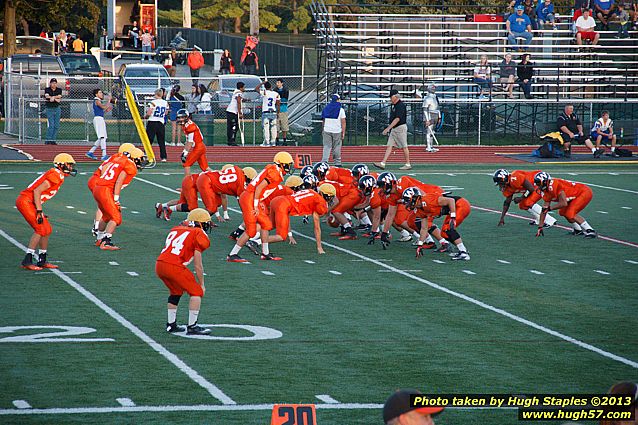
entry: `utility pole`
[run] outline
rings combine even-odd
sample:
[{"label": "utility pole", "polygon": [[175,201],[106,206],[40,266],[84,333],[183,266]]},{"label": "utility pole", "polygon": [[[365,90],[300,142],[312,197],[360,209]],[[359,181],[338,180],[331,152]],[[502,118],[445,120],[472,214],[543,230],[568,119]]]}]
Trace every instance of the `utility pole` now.
[{"label": "utility pole", "polygon": [[192,25],[191,20],[191,0],[182,0],[183,6],[182,5],[183,13],[183,27],[186,28],[191,28]]},{"label": "utility pole", "polygon": [[259,0],[250,0],[250,34],[256,36],[259,34]]}]

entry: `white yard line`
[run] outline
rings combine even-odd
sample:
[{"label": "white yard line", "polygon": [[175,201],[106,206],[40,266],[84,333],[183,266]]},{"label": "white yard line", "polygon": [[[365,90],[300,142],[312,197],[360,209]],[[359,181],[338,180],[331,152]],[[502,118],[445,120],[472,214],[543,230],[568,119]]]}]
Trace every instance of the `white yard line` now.
[{"label": "white yard line", "polygon": [[476,273],[470,270],[467,270],[465,269],[461,271],[464,273],[470,275],[476,275]]},{"label": "white yard line", "polygon": [[[634,368],[638,369],[638,362],[623,357],[601,349],[597,347],[574,338],[536,323],[497,307],[491,305],[484,302],[425,279],[400,270],[390,265],[328,242],[323,242],[323,245],[365,261],[393,271],[398,274],[429,286],[435,289],[443,292],[520,323],[585,349],[596,353],[604,357],[627,365]],[[171,192],[177,192],[167,187],[144,179],[139,178],[139,180]],[[315,238],[293,230],[292,232],[298,236],[316,242]],[[492,212],[500,213],[500,211],[477,208]],[[638,247],[638,245],[624,242],[630,246]],[[232,208],[232,210],[239,213],[240,211]]]},{"label": "white yard line", "polygon": [[601,188],[611,190],[625,192],[627,193],[638,194],[638,191],[637,191],[626,189],[619,188],[608,186],[599,185],[591,183],[579,181],[579,183],[581,183],[585,184],[589,186]]},{"label": "white yard line", "polygon": [[564,259],[560,260],[560,261],[566,264],[570,264],[571,265],[576,263],[574,262],[569,260]]},{"label": "white yard line", "polygon": [[109,261],[109,265],[115,266],[119,266],[119,263],[118,263],[114,261]]},{"label": "white yard line", "polygon": [[[208,381],[174,354],[161,345],[124,317],[103,302],[92,293],[76,282],[68,276],[56,269],[53,269],[53,273],[70,286],[135,335],[170,362],[191,379],[211,394],[215,398],[224,404],[237,404],[233,400],[212,383]],[[5,232],[4,230],[0,229],[0,235],[22,251],[26,251],[26,247]]]},{"label": "white yard line", "polygon": [[603,270],[594,270],[595,272],[600,274],[603,275],[609,275],[612,274],[608,272]]},{"label": "white yard line", "polygon": [[15,400],[11,403],[18,409],[31,409],[32,407],[27,401],[23,400]]},{"label": "white yard line", "polygon": [[311,260],[304,260],[305,263],[310,264],[315,264],[315,262]]},{"label": "white yard line", "polygon": [[[604,236],[599,234],[598,239],[607,241],[635,248],[638,248],[638,244],[631,242],[617,239],[612,237]],[[472,209],[497,214],[501,214],[501,211],[499,210],[472,205]],[[529,221],[531,218],[507,212],[507,216],[524,220]],[[557,224],[552,227],[555,227],[569,231],[573,230],[572,228]]]},{"label": "white yard line", "polygon": [[638,264],[638,261],[630,260],[623,260],[626,262],[630,264],[634,264],[634,265]]},{"label": "white yard line", "polygon": [[130,271],[125,272],[129,275],[135,277],[140,275],[136,272],[132,271]]},{"label": "white yard line", "polygon": [[269,276],[274,276],[275,274],[273,272],[267,271],[261,271],[262,274]]},{"label": "white yard line", "polygon": [[318,394],[320,395],[315,395],[316,398],[328,404],[338,404],[340,403],[329,395],[325,394]]},{"label": "white yard line", "polygon": [[137,405],[129,398],[117,398],[116,400],[121,406],[126,407],[133,407]]},{"label": "white yard line", "polygon": [[446,262],[441,260],[435,259],[433,259],[432,262],[439,264],[446,264]]},{"label": "white yard line", "polygon": [[338,271],[333,270],[329,270],[329,274],[330,273],[334,275],[342,275],[342,273]]},{"label": "white yard line", "polygon": [[505,260],[497,259],[496,261],[502,264],[511,264],[510,262]]}]

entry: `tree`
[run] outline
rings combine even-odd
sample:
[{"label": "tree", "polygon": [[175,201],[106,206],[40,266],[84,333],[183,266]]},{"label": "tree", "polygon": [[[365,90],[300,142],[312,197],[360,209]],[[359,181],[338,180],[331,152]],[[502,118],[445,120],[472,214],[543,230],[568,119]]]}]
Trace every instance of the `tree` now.
[{"label": "tree", "polygon": [[298,7],[298,0],[292,0],[292,17],[287,24],[287,28],[295,34],[299,34],[299,31],[304,31],[308,26],[311,23],[312,19],[309,12],[308,7],[312,0],[307,0],[303,1],[302,7]]}]

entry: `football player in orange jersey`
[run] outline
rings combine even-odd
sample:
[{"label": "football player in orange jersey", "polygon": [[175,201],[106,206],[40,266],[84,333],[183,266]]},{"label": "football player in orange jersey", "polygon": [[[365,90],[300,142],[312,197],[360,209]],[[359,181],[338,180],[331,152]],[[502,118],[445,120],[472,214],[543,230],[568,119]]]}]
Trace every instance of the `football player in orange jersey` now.
[{"label": "football player in orange jersey", "polygon": [[197,181],[197,188],[201,196],[206,209],[217,217],[218,221],[222,222],[225,218],[222,217],[218,211],[219,206],[224,204],[222,196],[230,196],[239,197],[251,180],[256,177],[257,173],[255,169],[251,167],[246,167],[243,169],[237,166],[231,165],[219,171],[209,171],[201,174]]},{"label": "football player in orange jersey", "polygon": [[180,198],[171,200],[165,203],[155,203],[156,217],[158,218],[163,217],[166,221],[170,221],[170,218],[173,212],[188,212],[198,207],[198,192],[196,183],[200,173],[185,175],[182,180],[180,192]]},{"label": "football player in orange jersey", "polygon": [[[102,163],[95,171],[93,175],[89,179],[87,183],[90,192],[92,193],[95,186],[96,182],[102,174],[102,171],[108,163],[108,162],[117,158],[124,155],[130,156],[130,152],[136,147],[131,143],[124,143],[118,148],[118,153],[111,156],[104,161]],[[102,217],[102,213],[98,206],[96,210],[94,221],[94,225],[92,231],[93,236],[97,237],[99,223]]]},{"label": "football player in orange jersey", "polygon": [[102,171],[101,175],[96,181],[93,191],[93,195],[99,208],[102,212],[103,216],[99,224],[96,245],[103,250],[116,250],[121,249],[114,245],[111,240],[113,232],[122,222],[120,202],[119,201],[121,190],[125,188],[132,180],[135,176],[147,163],[144,153],[138,148],[134,148],[130,153],[130,157],[125,155],[108,162]]},{"label": "football player in orange jersey", "polygon": [[[380,196],[386,200],[388,205],[388,210],[384,220],[383,226],[380,237],[383,249],[387,249],[390,244],[390,228],[395,224],[395,217],[397,213],[399,204],[402,198],[402,194],[405,189],[409,187],[418,187],[424,192],[436,192],[442,190],[437,186],[429,185],[419,181],[409,176],[403,176],[398,179],[392,172],[382,172],[377,179],[377,184]],[[368,244],[374,244],[377,234],[371,234]],[[376,226],[373,221],[373,228]]]},{"label": "football player in orange jersey", "polygon": [[186,136],[186,140],[183,152],[181,156],[181,160],[184,168],[185,175],[189,175],[191,172],[191,167],[196,161],[198,164],[202,171],[212,171],[209,167],[206,155],[206,148],[203,141],[203,136],[198,126],[190,118],[189,112],[185,109],[180,109],[177,113],[177,121],[182,127],[182,131]]},{"label": "football player in orange jersey", "polygon": [[544,236],[543,227],[548,212],[554,210],[558,210],[560,215],[564,217],[572,224],[573,230],[572,235],[583,235],[587,238],[597,238],[597,233],[579,213],[589,204],[593,197],[593,192],[587,185],[566,180],[553,178],[547,172],[538,172],[534,178],[534,183],[538,191],[542,193],[542,198],[545,202],[539,220],[538,230],[536,236]]},{"label": "football player in orange jersey", "polygon": [[[527,211],[534,217],[534,222],[529,223],[537,225],[539,217],[542,211],[540,206],[536,203],[541,199],[541,195],[536,191],[533,183],[534,177],[540,170],[530,171],[516,170],[511,173],[507,170],[503,169],[499,169],[494,173],[493,178],[495,185],[499,187],[505,198],[501,215],[498,226],[502,226],[505,224],[504,220],[513,199],[520,209]],[[554,225],[557,220],[553,217],[547,214],[545,222],[545,227],[550,227]],[[514,198],[515,193],[521,195]]]},{"label": "football player in orange jersey", "polygon": [[[402,199],[404,204],[408,210],[416,210],[418,216],[427,218],[427,225],[421,224],[420,235],[419,241],[421,244],[417,246],[417,258],[423,255],[423,250],[426,249],[423,245],[428,233],[432,234],[442,243],[442,249],[438,252],[443,252],[448,251],[448,244],[445,239],[455,244],[458,250],[456,254],[451,254],[454,261],[461,260],[469,261],[470,257],[460,235],[457,230],[457,226],[461,224],[470,213],[471,209],[469,202],[461,197],[453,197],[445,196],[442,191],[423,192],[419,187],[409,187],[402,192]],[[432,219],[442,215],[446,215],[442,229],[439,231]],[[441,237],[445,238],[442,242]]]},{"label": "football player in orange jersey", "polygon": [[[186,221],[172,228],[168,234],[165,242],[165,246],[157,259],[155,268],[157,276],[161,279],[169,290],[169,295],[167,304],[168,316],[166,331],[170,333],[183,331],[184,327],[178,326],[176,318],[179,301],[185,291],[190,295],[187,334],[196,335],[205,335],[210,333],[209,329],[197,325],[198,317],[201,306],[201,300],[205,293],[204,274],[202,254],[211,245],[206,233],[210,229],[211,219],[210,215],[205,209],[197,208],[189,212]],[[195,276],[187,267],[189,263],[194,260]]]},{"label": "football player in orange jersey", "polygon": [[[270,192],[262,201],[265,211],[269,216],[273,225],[272,216],[270,206],[272,200],[278,197],[290,195],[300,190],[304,189],[303,180],[299,176],[291,175],[286,180],[284,185],[279,185]],[[261,234],[259,233],[247,241],[246,246],[256,255],[260,255],[259,247],[261,244]],[[269,241],[273,237],[269,236]],[[241,230],[241,227],[237,230]]]},{"label": "football player in orange jersey", "polygon": [[247,262],[237,254],[248,240],[256,235],[259,226],[262,245],[261,260],[280,260],[282,258],[270,255],[268,241],[268,232],[273,227],[262,200],[283,181],[284,175],[293,173],[293,157],[287,152],[281,151],[274,156],[273,163],[268,165],[255,177],[241,194],[239,198],[239,203],[241,208],[246,231],[238,238],[237,242],[227,257],[228,262]]},{"label": "football player in orange jersey", "polygon": [[335,198],[336,191],[333,185],[324,182],[319,188],[319,193],[311,189],[305,189],[299,190],[290,195],[279,196],[272,200],[270,207],[271,220],[275,225],[278,234],[269,237],[269,243],[282,242],[288,237],[290,244],[297,244],[290,230],[290,216],[313,216],[314,230],[318,254],[324,254],[325,252],[321,245],[321,238],[320,217],[328,213],[328,204]]},{"label": "football player in orange jersey", "polygon": [[[47,254],[48,242],[52,229],[47,216],[43,212],[43,204],[54,197],[68,175],[75,176],[77,173],[74,167],[76,162],[70,154],[61,153],[55,156],[53,163],[54,167],[42,174],[25,189],[20,194],[16,200],[16,206],[27,222],[35,230],[29,241],[25,257],[21,264],[22,268],[29,270],[41,270],[45,268],[54,269],[59,267],[47,261]],[[33,259],[36,248],[39,248],[37,264],[33,264]]]}]

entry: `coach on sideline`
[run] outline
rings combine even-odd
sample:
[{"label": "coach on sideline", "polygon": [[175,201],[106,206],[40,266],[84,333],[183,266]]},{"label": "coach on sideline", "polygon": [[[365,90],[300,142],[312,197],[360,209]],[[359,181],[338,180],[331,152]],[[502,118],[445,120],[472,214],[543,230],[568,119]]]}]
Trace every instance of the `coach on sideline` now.
[{"label": "coach on sideline", "polygon": [[387,148],[383,160],[379,163],[373,163],[374,166],[380,169],[385,169],[385,164],[391,153],[393,146],[403,150],[406,162],[404,166],[400,167],[400,170],[407,170],[411,169],[408,145],[407,122],[407,106],[401,101],[398,90],[393,89],[389,91],[392,105],[389,121],[389,125],[383,130],[382,134],[388,136]]},{"label": "coach on sideline", "polygon": [[386,425],[435,425],[432,416],[441,412],[445,408],[441,407],[418,407],[410,405],[410,395],[421,395],[422,393],[417,390],[409,389],[399,389],[386,400],[383,409],[383,420]]},{"label": "coach on sideline", "polygon": [[323,140],[323,149],[322,162],[328,162],[331,154],[332,155],[334,166],[341,167],[341,151],[343,140],[345,136],[346,126],[346,114],[339,101],[340,97],[338,94],[333,94],[329,103],[324,108],[322,112],[323,128],[322,138]]}]

